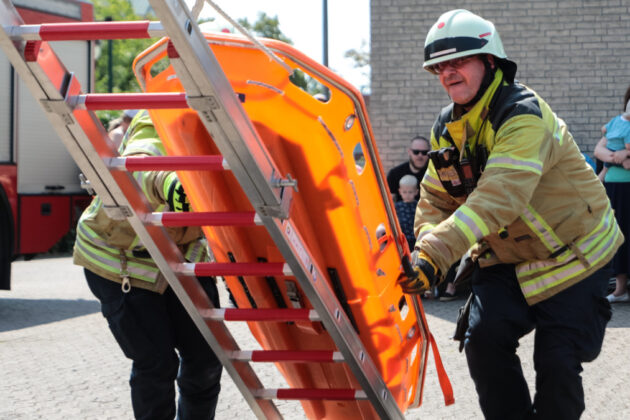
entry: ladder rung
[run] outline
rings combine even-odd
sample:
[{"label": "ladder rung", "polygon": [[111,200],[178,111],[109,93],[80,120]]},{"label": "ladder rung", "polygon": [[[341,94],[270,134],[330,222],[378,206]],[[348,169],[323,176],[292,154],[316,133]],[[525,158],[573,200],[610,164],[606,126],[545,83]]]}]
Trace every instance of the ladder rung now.
[{"label": "ladder rung", "polygon": [[234,351],[231,355],[232,359],[241,361],[262,362],[285,362],[289,361],[298,362],[343,362],[344,359],[340,351],[305,351],[283,350],[254,350],[252,351]]},{"label": "ladder rung", "polygon": [[211,171],[228,170],[228,165],[221,155],[211,155],[209,156],[143,156],[121,157],[110,158],[107,163],[110,168],[114,169],[132,171],[167,170],[206,170]]},{"label": "ladder rung", "polygon": [[261,225],[262,221],[258,215],[254,212],[155,212],[147,215],[144,219],[144,223],[160,226],[172,227],[189,226],[237,226],[248,227]]},{"label": "ladder rung", "polygon": [[164,36],[165,32],[161,22],[141,21],[113,21],[111,22],[83,22],[61,23],[50,23],[35,25],[23,25],[11,27],[6,29],[12,39],[52,41],[93,40],[120,39],[143,39]]},{"label": "ladder rung", "polygon": [[79,105],[83,104],[88,110],[112,110],[135,109],[178,109],[189,108],[186,93],[132,93],[110,94],[88,94],[78,95],[71,98],[74,104]]},{"label": "ladder rung", "polygon": [[214,263],[182,263],[179,272],[185,275],[206,276],[291,276],[292,272],[286,263]]},{"label": "ladder rung", "polygon": [[258,309],[246,308],[242,309],[230,308],[221,308],[219,309],[202,309],[198,312],[205,320],[218,321],[222,320],[227,321],[293,321],[300,320],[316,322],[321,320],[316,311],[312,309]]},{"label": "ladder rung", "polygon": [[363,400],[367,399],[367,395],[363,390],[347,389],[324,389],[296,388],[286,389],[262,389],[254,391],[255,397],[262,399],[298,400]]}]

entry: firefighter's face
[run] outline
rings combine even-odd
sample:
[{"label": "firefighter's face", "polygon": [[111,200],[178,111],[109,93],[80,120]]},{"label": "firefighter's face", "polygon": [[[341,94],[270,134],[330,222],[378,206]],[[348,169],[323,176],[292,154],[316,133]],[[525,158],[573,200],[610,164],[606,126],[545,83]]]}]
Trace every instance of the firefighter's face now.
[{"label": "firefighter's face", "polygon": [[442,85],[453,102],[462,105],[467,103],[473,99],[477,93],[484,77],[485,71],[484,63],[479,56],[473,56],[466,60],[461,60],[455,65],[449,65],[448,62],[442,64],[439,74],[439,78]]}]

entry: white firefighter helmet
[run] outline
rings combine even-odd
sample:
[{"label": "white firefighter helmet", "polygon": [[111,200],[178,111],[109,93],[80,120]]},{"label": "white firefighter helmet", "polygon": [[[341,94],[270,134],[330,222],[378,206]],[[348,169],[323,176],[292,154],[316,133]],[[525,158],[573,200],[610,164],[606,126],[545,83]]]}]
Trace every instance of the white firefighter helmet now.
[{"label": "white firefighter helmet", "polygon": [[516,64],[508,60],[499,35],[493,23],[467,10],[461,9],[455,9],[442,14],[428,32],[424,48],[424,68],[433,73],[432,66],[439,63],[461,57],[479,54],[490,54],[498,58],[499,67],[507,67],[512,78],[516,70]]}]

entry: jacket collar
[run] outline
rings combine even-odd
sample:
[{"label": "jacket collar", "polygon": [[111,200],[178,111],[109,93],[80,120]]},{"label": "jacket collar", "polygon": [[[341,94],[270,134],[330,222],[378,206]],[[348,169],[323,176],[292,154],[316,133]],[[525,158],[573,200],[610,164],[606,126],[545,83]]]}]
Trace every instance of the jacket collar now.
[{"label": "jacket collar", "polygon": [[483,121],[488,115],[491,101],[503,81],[503,73],[501,69],[497,69],[494,79],[481,98],[467,113],[463,109],[460,105],[454,104],[451,113],[451,121],[446,124],[446,128],[457,146],[460,150],[466,140],[473,138],[480,128]]}]

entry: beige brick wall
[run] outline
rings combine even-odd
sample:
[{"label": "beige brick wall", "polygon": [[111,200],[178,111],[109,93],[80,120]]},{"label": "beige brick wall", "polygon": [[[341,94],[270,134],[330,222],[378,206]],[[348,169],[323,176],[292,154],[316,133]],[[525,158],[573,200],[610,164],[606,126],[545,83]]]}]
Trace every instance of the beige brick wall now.
[{"label": "beige brick wall", "polygon": [[508,0],[455,1],[403,0],[371,0],[371,77],[370,118],[385,170],[406,159],[406,149],[409,139],[418,133],[427,136],[439,110],[450,102],[436,77],[422,69],[424,40],[429,29],[441,13],[456,8],[465,8],[494,22],[501,36],[507,55],[519,65],[516,78],[538,92],[567,123],[571,132],[583,151],[590,154],[600,135],[600,127],[622,111],[623,96],[630,81],[630,1],[624,0],[563,1],[537,0],[518,1]]}]

